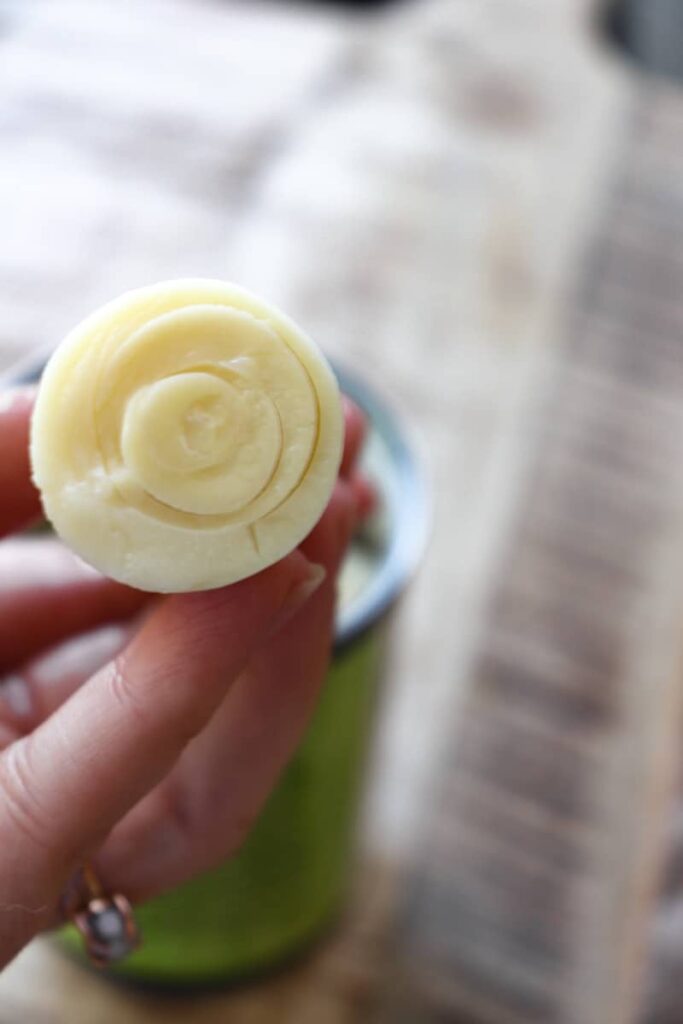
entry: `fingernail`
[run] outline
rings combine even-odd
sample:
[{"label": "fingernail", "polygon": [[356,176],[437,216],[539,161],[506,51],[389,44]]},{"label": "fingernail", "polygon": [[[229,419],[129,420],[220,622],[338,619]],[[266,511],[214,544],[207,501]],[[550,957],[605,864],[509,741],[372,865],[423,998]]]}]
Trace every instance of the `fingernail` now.
[{"label": "fingernail", "polygon": [[13,716],[19,722],[25,722],[31,719],[33,710],[29,689],[25,680],[20,675],[14,674],[0,680],[0,698]]},{"label": "fingernail", "polygon": [[8,412],[18,406],[28,404],[34,397],[38,387],[34,385],[12,387],[4,390],[0,393],[0,415]]},{"label": "fingernail", "polygon": [[307,576],[295,584],[288,594],[273,622],[272,631],[277,631],[301,609],[321,586],[326,577],[325,567],[316,563],[309,563]]}]

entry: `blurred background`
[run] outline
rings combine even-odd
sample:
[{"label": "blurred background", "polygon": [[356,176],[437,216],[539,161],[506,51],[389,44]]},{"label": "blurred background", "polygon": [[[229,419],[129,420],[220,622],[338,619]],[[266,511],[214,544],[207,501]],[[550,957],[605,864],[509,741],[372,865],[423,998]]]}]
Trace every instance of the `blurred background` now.
[{"label": "blurred background", "polygon": [[84,314],[125,289],[171,277],[226,277],[265,295],[308,330],[352,382],[376,395],[419,467],[431,499],[430,537],[383,654],[382,693],[364,787],[349,894],[335,926],[307,957],[278,974],[228,992],[137,992],[87,972],[44,941],[34,943],[0,978],[1,1024],[108,1024],[120,1021],[356,1022],[499,1024],[679,1024],[683,1017],[683,837],[680,775],[683,593],[683,1],[673,0],[414,0],[346,3],[254,0],[0,0],[0,374],[7,380],[32,368]]}]

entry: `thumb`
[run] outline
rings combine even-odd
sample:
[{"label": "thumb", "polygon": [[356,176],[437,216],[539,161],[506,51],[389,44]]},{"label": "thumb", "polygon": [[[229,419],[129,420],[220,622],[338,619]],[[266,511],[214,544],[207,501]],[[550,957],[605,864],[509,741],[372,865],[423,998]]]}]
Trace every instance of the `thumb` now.
[{"label": "thumb", "polygon": [[220,590],[170,597],[161,603],[123,654],[98,672],[33,733],[9,746],[0,757],[0,966],[54,916],[54,907],[70,874],[98,846],[117,821],[166,775],[189,741],[204,727],[260,642],[281,619],[299,608],[322,580],[323,571],[296,551],[278,564],[249,579]]}]

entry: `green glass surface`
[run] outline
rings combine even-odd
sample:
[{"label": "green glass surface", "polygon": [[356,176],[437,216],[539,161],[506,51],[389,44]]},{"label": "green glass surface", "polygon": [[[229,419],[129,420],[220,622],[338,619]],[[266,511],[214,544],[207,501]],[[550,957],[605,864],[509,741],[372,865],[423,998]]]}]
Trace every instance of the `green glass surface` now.
[{"label": "green glass surface", "polygon": [[[224,865],[135,910],[144,935],[144,945],[112,972],[132,980],[177,985],[226,981],[256,973],[286,959],[320,933],[339,908],[344,897],[353,850],[354,831],[376,702],[383,629],[376,625],[334,658],[314,718],[304,739],[241,851]],[[71,950],[80,952],[81,942],[73,927],[62,931],[61,939]]]}]

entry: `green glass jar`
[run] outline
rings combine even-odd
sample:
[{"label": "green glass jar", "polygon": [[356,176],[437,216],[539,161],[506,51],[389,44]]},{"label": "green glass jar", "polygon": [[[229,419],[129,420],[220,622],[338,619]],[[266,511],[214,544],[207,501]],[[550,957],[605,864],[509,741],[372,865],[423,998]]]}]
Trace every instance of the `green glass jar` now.
[{"label": "green glass jar", "polygon": [[[353,858],[355,829],[379,694],[384,648],[391,611],[422,552],[427,517],[423,484],[413,455],[394,417],[357,378],[336,368],[342,388],[366,413],[370,426],[363,467],[380,494],[379,510],[355,542],[342,572],[334,654],[327,679],[309,730],[241,850],[225,864],[136,909],[143,937],[142,946],[109,973],[134,983],[175,988],[229,983],[274,968],[311,944],[331,923],[343,904]],[[84,962],[81,940],[74,928],[66,927],[55,941]]]},{"label": "green glass jar", "polygon": [[[158,985],[205,985],[247,977],[276,965],[310,944],[327,926],[339,909],[349,871],[354,823],[373,718],[378,663],[381,645],[379,633],[371,632],[335,659],[314,719],[306,737],[239,853],[225,864],[136,909],[136,916],[144,938],[141,948],[111,971],[130,980]],[[80,952],[81,940],[70,928],[65,941]]]}]

